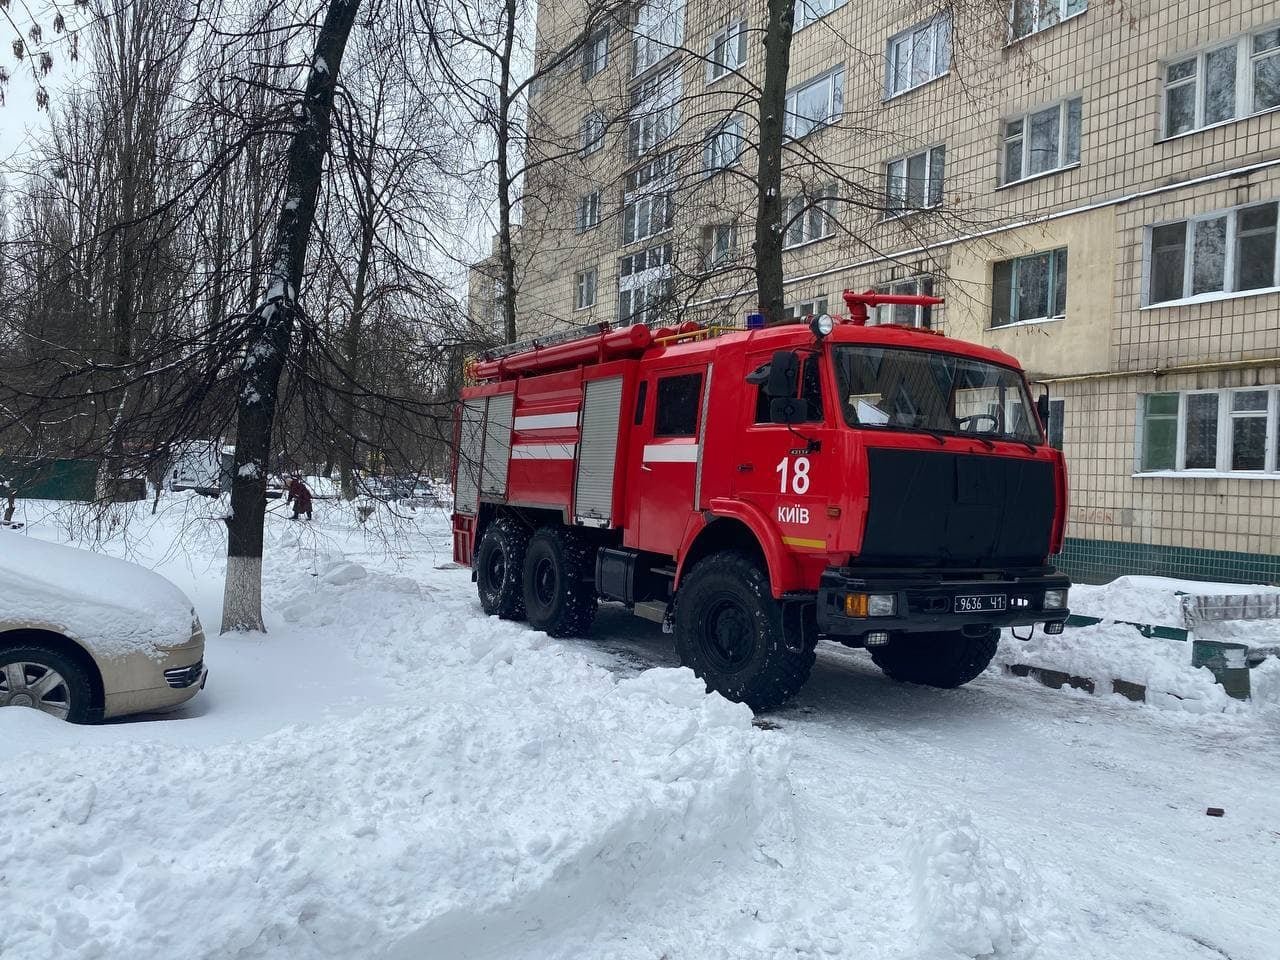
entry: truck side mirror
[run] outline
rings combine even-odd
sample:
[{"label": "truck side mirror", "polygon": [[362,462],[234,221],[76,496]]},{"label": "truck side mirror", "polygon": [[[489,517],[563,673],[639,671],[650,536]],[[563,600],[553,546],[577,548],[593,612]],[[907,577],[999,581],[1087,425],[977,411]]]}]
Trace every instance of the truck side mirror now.
[{"label": "truck side mirror", "polygon": [[1040,395],[1036,401],[1036,409],[1042,425],[1047,429],[1050,415],[1050,400],[1047,392]]},{"label": "truck side mirror", "polygon": [[795,398],[798,392],[799,357],[791,351],[778,351],[773,354],[769,369],[769,376],[766,386],[766,394],[772,399]]},{"label": "truck side mirror", "polygon": [[770,405],[770,421],[775,424],[784,424],[791,425],[808,422],[814,419],[811,415],[810,404],[807,399],[794,397],[772,398]]}]

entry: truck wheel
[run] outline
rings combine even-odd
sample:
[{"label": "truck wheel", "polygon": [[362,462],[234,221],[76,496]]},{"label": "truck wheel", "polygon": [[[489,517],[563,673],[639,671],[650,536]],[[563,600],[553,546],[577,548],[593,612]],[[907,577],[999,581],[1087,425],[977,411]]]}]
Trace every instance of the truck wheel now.
[{"label": "truck wheel", "polygon": [[755,710],[773,709],[793,697],[807,680],[816,657],[811,645],[802,645],[800,652],[789,649],[785,641],[782,609],[772,596],[767,575],[749,556],[728,550],[704,558],[690,571],[677,591],[674,620],[675,644],[682,663],[704,680],[709,691],[716,691],[729,699],[745,703]]},{"label": "truck wheel", "polygon": [[496,519],[486,528],[476,552],[475,565],[478,592],[482,608],[486,614],[510,620],[524,620],[525,612],[521,581],[525,555],[529,540],[529,533],[516,519],[504,516]]},{"label": "truck wheel", "polygon": [[956,688],[978,677],[989,665],[998,647],[999,631],[991,626],[986,633],[976,637],[965,636],[960,630],[897,635],[888,645],[869,648],[873,661],[886,675],[895,680],[943,688]]},{"label": "truck wheel", "polygon": [[543,527],[536,532],[529,542],[523,568],[523,602],[530,625],[555,637],[581,637],[588,633],[595,616],[597,605],[591,547],[582,537],[573,531],[558,527]]}]

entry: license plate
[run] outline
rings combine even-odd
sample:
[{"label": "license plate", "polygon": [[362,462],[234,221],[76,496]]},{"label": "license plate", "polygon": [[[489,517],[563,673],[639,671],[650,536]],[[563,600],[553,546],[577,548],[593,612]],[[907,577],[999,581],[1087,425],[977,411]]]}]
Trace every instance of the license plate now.
[{"label": "license plate", "polygon": [[1007,602],[1007,595],[967,595],[965,596],[956,596],[954,604],[954,613],[997,612],[1006,610]]}]

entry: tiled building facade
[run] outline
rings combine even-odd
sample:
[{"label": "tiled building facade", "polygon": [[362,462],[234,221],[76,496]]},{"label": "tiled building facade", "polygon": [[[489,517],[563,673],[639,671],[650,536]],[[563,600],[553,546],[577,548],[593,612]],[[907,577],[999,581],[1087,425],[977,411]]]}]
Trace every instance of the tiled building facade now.
[{"label": "tiled building facade", "polygon": [[[1053,437],[1065,450],[1071,473],[1071,520],[1063,566],[1087,579],[1131,571],[1280,583],[1280,243],[1280,5],[1259,0],[955,0],[947,2],[800,0],[790,73],[785,272],[788,303],[797,313],[837,311],[845,288],[934,291],[948,302],[932,311],[904,311],[895,317],[1005,349],[1050,388]],[[661,317],[738,318],[753,308],[753,88],[762,75],[764,4],[665,0],[602,11],[579,0],[549,0],[539,7],[536,61],[549,64],[581,34],[589,40],[540,82],[531,103],[530,155],[537,160],[524,190],[518,313],[526,331]]]}]

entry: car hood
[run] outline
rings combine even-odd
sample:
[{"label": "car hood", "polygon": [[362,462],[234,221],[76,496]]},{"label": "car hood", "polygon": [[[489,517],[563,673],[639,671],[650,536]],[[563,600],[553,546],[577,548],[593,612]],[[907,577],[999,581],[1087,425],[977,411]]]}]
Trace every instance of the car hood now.
[{"label": "car hood", "polygon": [[156,657],[163,649],[189,642],[194,618],[192,604],[183,592],[164,577],[133,563],[76,548],[42,541],[14,531],[0,530],[0,622],[40,623],[62,631],[101,656],[121,656],[140,651]]}]

